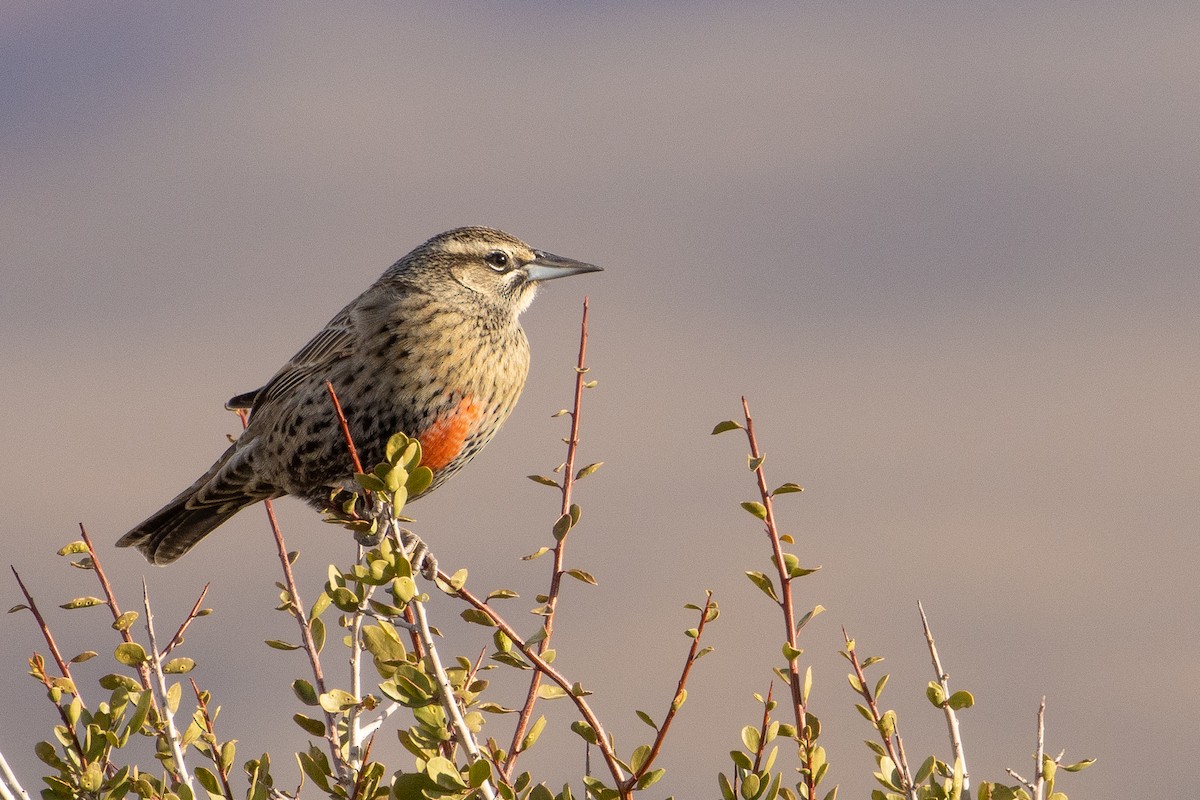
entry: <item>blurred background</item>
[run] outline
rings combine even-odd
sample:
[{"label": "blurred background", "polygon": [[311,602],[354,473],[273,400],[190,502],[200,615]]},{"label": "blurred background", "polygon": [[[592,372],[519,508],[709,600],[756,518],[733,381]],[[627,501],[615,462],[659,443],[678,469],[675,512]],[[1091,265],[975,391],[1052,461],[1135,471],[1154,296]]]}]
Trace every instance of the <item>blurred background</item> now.
[{"label": "blurred background", "polygon": [[[923,698],[931,670],[915,605],[923,600],[954,688],[973,691],[978,706],[960,715],[969,767],[975,780],[1030,773],[1038,700],[1047,695],[1047,750],[1100,764],[1059,784],[1074,798],[1170,797],[1191,779],[1200,659],[1197,625],[1200,239],[1200,13],[1193,4],[575,3],[7,3],[0,8],[0,349],[5,555],[34,589],[65,652],[103,651],[78,670],[87,687],[111,665],[104,609],[64,612],[55,606],[97,588],[53,553],[87,524],[127,608],[136,608],[145,574],[167,637],[207,581],[213,615],[192,626],[184,650],[223,709],[217,734],[239,740],[239,762],[270,749],[285,787],[299,775],[290,753],[305,746],[289,684],[307,664],[261,642],[296,636],[290,619],[276,612],[278,569],[263,511],[247,510],[173,567],[155,568],[111,543],[203,472],[240,426],[223,401],[258,385],[394,260],[436,232],[467,223],[500,227],[543,249],[604,265],[606,272],[546,286],[525,318],[535,362],[521,406],[493,444],[448,486],[408,509],[446,569],[468,568],[477,593],[503,585],[521,592],[508,615],[531,631],[549,563],[518,560],[548,541],[559,498],[524,478],[561,462],[574,365],[582,295],[590,295],[592,390],[586,396],[580,462],[606,461],[576,492],[585,517],[572,536],[568,564],[594,572],[598,588],[568,581],[557,623],[558,666],[585,685],[624,753],[650,737],[632,708],[663,716],[695,621],[682,607],[712,588],[723,610],[663,758],[668,774],[650,795],[717,796],[716,779],[779,664],[780,618],[742,573],[770,567],[765,537],[737,503],[756,496],[741,434],[708,435],[749,397],[772,484],[795,480],[808,490],[778,502],[801,562],[824,569],[797,585],[799,608],[828,607],[802,635],[835,781],[847,798],[869,794],[873,763],[838,653],[842,626],[893,675],[884,704],[897,709],[910,760],[950,755],[942,716]],[[47,739],[57,719],[24,662],[45,647],[29,614],[0,617],[0,747],[31,792],[40,786],[30,730]],[[330,561],[349,558],[349,541],[297,502],[277,504],[311,600]],[[522,763],[557,786],[583,770],[570,707],[544,703],[552,727]],[[472,656],[488,641],[457,621],[458,605],[437,596],[432,611],[457,649]],[[397,767],[412,766],[390,733],[376,754]],[[497,674],[497,702],[520,705],[520,687]],[[507,744],[512,718],[496,718],[486,731]],[[331,680],[347,683],[331,650]],[[21,598],[5,580],[6,609]]]}]

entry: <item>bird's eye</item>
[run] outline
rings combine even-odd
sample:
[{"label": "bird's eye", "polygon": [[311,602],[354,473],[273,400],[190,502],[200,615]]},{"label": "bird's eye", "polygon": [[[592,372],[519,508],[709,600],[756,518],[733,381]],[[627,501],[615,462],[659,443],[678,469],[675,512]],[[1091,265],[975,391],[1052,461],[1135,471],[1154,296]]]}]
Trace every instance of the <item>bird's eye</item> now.
[{"label": "bird's eye", "polygon": [[510,258],[508,254],[501,250],[493,250],[486,255],[484,259],[493,269],[499,272],[508,268],[510,262]]}]

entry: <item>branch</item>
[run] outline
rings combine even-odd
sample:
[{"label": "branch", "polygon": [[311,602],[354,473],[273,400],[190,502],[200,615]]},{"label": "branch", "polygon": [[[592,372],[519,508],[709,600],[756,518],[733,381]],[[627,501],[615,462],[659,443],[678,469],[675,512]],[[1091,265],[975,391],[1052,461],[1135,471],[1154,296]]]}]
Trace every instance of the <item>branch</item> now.
[{"label": "branch", "polygon": [[[588,338],[588,298],[584,297],[574,393],[573,409],[570,413],[571,423],[561,489],[562,496],[560,519],[570,519],[572,492],[576,477],[574,468],[579,439],[579,430],[583,391],[585,387],[584,377],[588,371],[586,364],[586,349]],[[564,534],[556,539],[550,585],[544,606],[543,626],[544,635],[538,645],[539,656],[549,650],[564,570],[565,549],[569,528]],[[501,771],[506,779],[510,778],[520,754],[519,746],[523,740],[537,700],[543,673],[535,669],[532,675],[525,700],[517,720],[508,754]]]},{"label": "branch", "polygon": [[[624,771],[612,747],[611,742],[599,719],[576,687],[541,656],[533,646],[528,645],[508,622],[486,603],[464,588],[447,592],[463,600],[486,615],[491,621],[530,661],[534,667],[565,691],[586,721],[596,733],[597,745],[615,782],[620,786],[626,779]],[[449,586],[451,576],[439,570],[438,578]]]},{"label": "branch", "polygon": [[[83,542],[87,548],[92,567],[105,595],[106,601],[115,622],[119,620],[122,614],[111,585],[104,572],[90,537],[84,525],[80,522],[79,526]],[[143,690],[150,690],[150,678],[148,668],[144,662],[137,667]],[[129,632],[130,625],[125,625],[120,628],[120,633],[125,643],[134,643],[134,639]]]},{"label": "branch", "polygon": [[641,766],[628,780],[625,788],[632,790],[641,778],[647,774],[661,750],[670,726],[686,696],[686,684],[692,667],[699,657],[699,643],[705,627],[709,621],[716,618],[717,610],[712,600],[712,591],[707,592],[705,605],[700,611],[700,618],[678,682],[676,691],[664,720],[657,730],[657,734],[647,757]]},{"label": "branch", "polygon": [[166,721],[168,739],[175,765],[175,772],[181,782],[194,794],[194,788],[180,746],[180,736],[174,722],[174,717],[168,705],[166,683],[153,626],[153,621],[147,585],[143,577],[143,601],[146,618],[145,623],[150,647],[148,653],[149,665],[155,679],[153,685],[162,717]]},{"label": "branch", "polygon": [[22,786],[9,766],[2,753],[0,753],[0,797],[4,800],[30,800],[30,796]]},{"label": "branch", "polygon": [[1042,695],[1037,716],[1037,737],[1035,757],[1035,783],[1033,800],[1042,800],[1045,786],[1044,751],[1044,723],[1046,703],[1046,698]]},{"label": "branch", "polygon": [[917,800],[917,794],[906,759],[901,738],[897,731],[897,726],[893,718],[892,723],[892,730],[890,734],[886,731],[875,699],[872,695],[856,652],[854,645],[843,626],[843,635],[847,646],[844,654],[853,666],[858,683],[858,692],[866,701],[873,723],[881,738],[889,757],[899,773],[901,788],[910,800]]},{"label": "branch", "polygon": [[218,747],[212,718],[209,713],[205,694],[198,687],[194,679],[189,679],[196,697],[200,720],[203,724],[203,735],[210,749],[210,754],[220,780],[223,794],[227,800],[235,800],[228,779],[228,775],[223,762],[221,751]]},{"label": "branch", "polygon": [[[946,718],[954,762],[962,764],[963,786],[963,793],[969,795],[970,785],[969,775],[961,738],[958,720],[954,710],[948,702],[943,702],[942,706]],[[927,643],[937,680],[942,690],[944,698],[949,698],[950,694],[948,680],[949,676],[943,669],[922,604],[918,600],[918,606]]]}]

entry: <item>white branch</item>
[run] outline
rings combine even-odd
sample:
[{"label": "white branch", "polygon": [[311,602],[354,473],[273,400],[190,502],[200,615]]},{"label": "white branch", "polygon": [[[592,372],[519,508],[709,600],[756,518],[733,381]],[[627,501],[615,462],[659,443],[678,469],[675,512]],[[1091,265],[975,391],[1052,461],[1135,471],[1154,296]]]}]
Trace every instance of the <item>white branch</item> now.
[{"label": "white branch", "polygon": [[4,800],[30,800],[29,796],[10,768],[2,753],[0,753],[0,797]]},{"label": "white branch", "polygon": [[155,636],[147,584],[143,577],[143,598],[146,617],[146,627],[150,646],[148,655],[152,672],[156,681],[152,683],[161,714],[167,725],[169,742],[179,779],[195,794],[190,775],[187,769],[180,746],[181,737],[174,723],[173,715],[168,706],[166,684]]}]

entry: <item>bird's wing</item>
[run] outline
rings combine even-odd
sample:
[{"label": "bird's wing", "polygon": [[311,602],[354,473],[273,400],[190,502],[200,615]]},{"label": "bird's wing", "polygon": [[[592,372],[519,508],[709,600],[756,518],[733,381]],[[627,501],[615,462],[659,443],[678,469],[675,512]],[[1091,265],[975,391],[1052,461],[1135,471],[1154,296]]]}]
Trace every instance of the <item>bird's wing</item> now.
[{"label": "bird's wing", "polygon": [[312,377],[326,372],[332,364],[353,352],[358,339],[357,325],[348,307],[341,312],[319,333],[284,365],[267,384],[256,390],[235,396],[228,401],[227,406],[232,409],[250,409],[254,412],[287,394],[299,384]]}]

